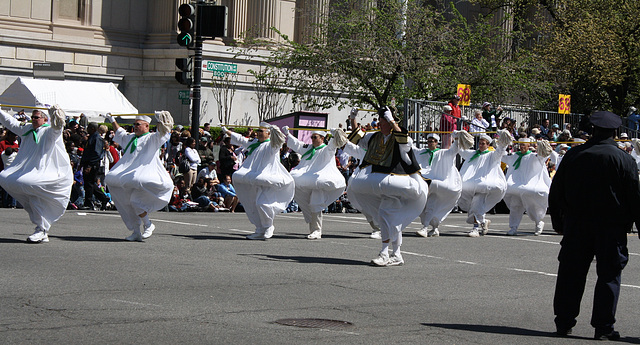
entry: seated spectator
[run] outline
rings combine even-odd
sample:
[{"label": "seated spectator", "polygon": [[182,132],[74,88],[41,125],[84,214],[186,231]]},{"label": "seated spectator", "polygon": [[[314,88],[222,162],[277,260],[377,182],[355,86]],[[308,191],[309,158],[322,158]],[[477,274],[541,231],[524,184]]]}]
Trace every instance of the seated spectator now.
[{"label": "seated spectator", "polygon": [[220,182],[217,175],[216,170],[216,162],[211,160],[207,162],[207,166],[200,170],[197,176],[197,179],[203,177],[203,178],[212,180],[215,184],[219,184]]},{"label": "seated spectator", "polygon": [[208,209],[216,212],[220,212],[220,206],[215,202],[210,199],[208,195],[207,187],[205,178],[199,178],[196,182],[191,189],[191,195],[193,202],[197,203],[200,208],[204,210]]},{"label": "seated spectator", "polygon": [[224,207],[229,209],[233,214],[238,204],[237,193],[236,195],[235,189],[231,183],[231,177],[228,175],[223,176],[223,182],[217,185],[217,189],[224,201]]},{"label": "seated spectator", "polygon": [[189,207],[188,200],[189,202],[189,195],[186,191],[186,185],[184,179],[180,176],[175,182],[174,187],[170,201],[168,205],[169,211],[178,212],[186,211]]}]

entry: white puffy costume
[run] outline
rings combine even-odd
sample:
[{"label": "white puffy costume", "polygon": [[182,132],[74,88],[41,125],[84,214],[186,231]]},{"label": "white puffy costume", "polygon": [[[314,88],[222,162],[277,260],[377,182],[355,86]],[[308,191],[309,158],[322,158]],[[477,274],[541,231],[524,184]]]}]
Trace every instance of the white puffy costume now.
[{"label": "white puffy costume", "polygon": [[[138,136],[133,133],[127,133],[125,129],[121,127],[115,132],[114,141],[124,148],[122,157],[106,175],[105,180],[117,209],[124,223],[133,233],[129,240],[139,241],[151,235],[149,230],[153,231],[152,225],[145,224],[145,234],[140,235],[140,227],[143,221],[140,215],[147,214],[165,207],[170,200],[173,189],[173,181],[161,161],[159,155],[159,149],[169,139],[173,125],[173,120],[168,111],[156,112],[157,126],[157,132],[151,132]],[[150,122],[151,118],[144,116],[143,121]]]},{"label": "white puffy costume", "polygon": [[[366,153],[359,169],[351,177],[347,190],[348,197],[354,206],[380,227],[383,249],[378,258],[372,260],[372,264],[379,266],[395,265],[404,263],[400,254],[400,247],[402,243],[402,230],[421,214],[427,199],[428,187],[420,174],[420,168],[416,161],[412,148],[413,143],[406,132],[393,131],[386,136],[381,132],[367,132],[361,139],[353,138]],[[393,257],[389,258],[387,251],[389,242],[393,244]],[[384,118],[391,117],[390,111],[386,110]]]},{"label": "white puffy costume", "polygon": [[640,139],[634,138],[633,138],[631,142],[632,148],[631,156],[635,159],[637,165],[640,173]]},{"label": "white puffy costume", "polygon": [[32,124],[28,123],[23,125],[12,116],[0,110],[0,122],[9,130],[23,137],[16,157],[12,164],[0,173],[0,186],[19,202],[28,213],[31,221],[36,227],[36,232],[27,240],[31,242],[48,242],[48,232],[52,224],[63,216],[68,205],[73,181],[73,174],[69,159],[62,137],[62,133],[65,122],[65,113],[55,105],[49,111],[50,124],[43,124],[34,130]]},{"label": "white puffy costume", "polygon": [[[551,148],[548,141],[540,141],[537,154],[527,150],[527,153],[517,152],[514,154],[502,157],[502,161],[509,166],[507,172],[506,178],[507,182],[507,188],[504,200],[510,211],[509,222],[510,229],[507,235],[515,235],[522,218],[525,211],[529,217],[536,225],[536,230],[535,234],[538,235],[542,232],[544,224],[542,221],[546,213],[548,205],[548,197],[551,181],[546,166],[546,162],[551,152]],[[530,139],[521,139],[521,141],[534,142]]]},{"label": "white puffy costume", "polygon": [[232,176],[234,186],[240,202],[243,206],[246,214],[252,224],[256,227],[255,233],[248,236],[249,239],[266,239],[272,237],[274,229],[273,222],[276,214],[282,212],[293,199],[295,190],[294,180],[279,160],[279,152],[286,138],[279,128],[262,122],[259,126],[271,130],[269,139],[261,142],[247,138],[237,133],[229,132],[223,127],[223,132],[231,133],[231,144],[242,146],[246,151],[246,157],[241,166]]},{"label": "white puffy costume", "polygon": [[[336,163],[335,154],[336,150],[347,142],[346,134],[342,130],[336,129],[331,130],[332,137],[328,143],[315,147],[311,144],[306,144],[286,131],[287,135],[287,146],[302,156],[300,162],[290,173],[295,182],[295,199],[302,211],[305,220],[309,225],[310,235],[306,238],[313,239],[321,239],[322,227],[322,211],[330,204],[338,199],[344,192],[346,185],[345,179],[338,169]],[[326,133],[313,133],[324,137]]]},{"label": "white puffy costume", "polygon": [[[429,192],[425,208],[420,216],[423,227],[419,233],[423,236],[430,233],[427,232],[429,225],[434,227],[429,237],[439,235],[437,228],[446,218],[457,203],[462,191],[462,180],[459,172],[455,164],[455,160],[460,149],[464,149],[472,147],[474,143],[473,137],[465,131],[454,131],[452,135],[456,138],[449,149],[436,149],[432,151],[427,148],[420,149],[414,148],[416,158],[422,169],[421,172],[423,178],[430,180],[429,185]],[[438,140],[438,135],[429,135]],[[463,142],[461,148],[461,137]]]},{"label": "white puffy costume", "polygon": [[[468,212],[467,223],[472,224],[480,224],[482,227],[482,233],[486,235],[490,221],[485,218],[485,214],[499,202],[503,198],[506,191],[506,179],[501,167],[501,160],[506,152],[506,147],[510,144],[513,139],[507,130],[500,130],[496,149],[493,151],[488,150],[484,151],[476,150],[461,150],[459,153],[465,161],[462,166],[460,172],[462,179],[462,192],[458,204],[460,208]],[[488,136],[482,135],[479,139],[492,140]]]}]

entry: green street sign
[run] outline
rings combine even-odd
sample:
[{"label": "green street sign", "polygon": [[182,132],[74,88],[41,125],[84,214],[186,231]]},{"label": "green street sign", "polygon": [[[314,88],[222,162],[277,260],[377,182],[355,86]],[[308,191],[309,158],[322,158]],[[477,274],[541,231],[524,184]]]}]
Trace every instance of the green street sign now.
[{"label": "green street sign", "polygon": [[184,100],[189,100],[190,98],[190,90],[179,90],[179,99]]},{"label": "green street sign", "polygon": [[211,61],[203,61],[203,65],[202,68],[208,71],[218,72],[229,73],[237,73],[237,64],[228,63],[224,63]]}]

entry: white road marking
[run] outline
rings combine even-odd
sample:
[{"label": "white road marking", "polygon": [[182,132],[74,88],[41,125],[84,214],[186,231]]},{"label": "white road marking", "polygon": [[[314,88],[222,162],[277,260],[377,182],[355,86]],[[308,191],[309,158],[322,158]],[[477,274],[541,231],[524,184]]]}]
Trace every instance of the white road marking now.
[{"label": "white road marking", "polygon": [[[168,223],[172,224],[185,225],[203,227],[209,227],[209,225],[205,224],[182,222],[168,220],[158,219],[150,219],[154,222]],[[115,217],[120,218],[120,216],[115,214],[92,213],[91,213],[89,214],[91,215],[107,217]],[[87,215],[85,214],[77,213],[79,214],[77,215]]]},{"label": "white road marking", "polygon": [[163,307],[164,306],[154,304],[144,303],[129,301],[123,300],[113,299],[110,301],[116,302],[129,304],[145,306]]}]

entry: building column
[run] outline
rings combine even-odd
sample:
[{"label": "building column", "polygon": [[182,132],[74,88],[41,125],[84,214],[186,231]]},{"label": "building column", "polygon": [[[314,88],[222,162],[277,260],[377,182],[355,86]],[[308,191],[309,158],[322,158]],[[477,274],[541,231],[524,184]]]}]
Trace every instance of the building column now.
[{"label": "building column", "polygon": [[249,30],[249,36],[254,37],[275,39],[275,34],[269,29],[272,27],[278,27],[277,23],[278,5],[278,0],[248,0],[247,13],[247,25],[246,29]]}]

